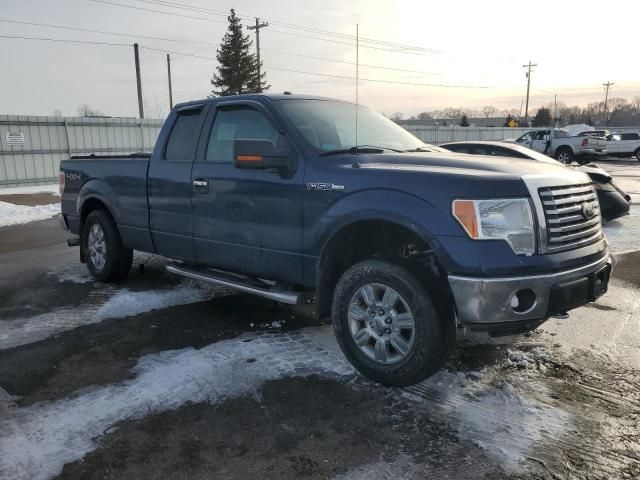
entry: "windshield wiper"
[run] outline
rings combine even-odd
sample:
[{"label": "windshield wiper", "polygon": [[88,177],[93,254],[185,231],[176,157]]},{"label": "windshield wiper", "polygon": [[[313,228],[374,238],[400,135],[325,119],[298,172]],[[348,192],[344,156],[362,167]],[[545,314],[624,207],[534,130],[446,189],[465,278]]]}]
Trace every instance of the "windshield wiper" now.
[{"label": "windshield wiper", "polygon": [[401,150],[394,149],[387,147],[376,146],[370,145],[359,145],[361,146],[341,149],[330,150],[325,152],[321,152],[320,156],[325,156],[345,153],[356,154],[356,148],[358,153],[382,153],[386,150],[388,150],[400,153]]}]

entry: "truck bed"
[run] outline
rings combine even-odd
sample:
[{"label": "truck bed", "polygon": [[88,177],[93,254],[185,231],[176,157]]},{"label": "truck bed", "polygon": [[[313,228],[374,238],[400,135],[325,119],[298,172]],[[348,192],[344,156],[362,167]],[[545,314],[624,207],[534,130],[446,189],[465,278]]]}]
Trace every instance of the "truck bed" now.
[{"label": "truck bed", "polygon": [[108,156],[91,155],[74,157],[62,161],[60,168],[65,177],[65,189],[61,199],[61,210],[69,220],[69,227],[72,233],[79,234],[80,215],[76,201],[82,188],[82,198],[91,198],[95,201],[100,201],[106,205],[119,226],[123,241],[140,247],[150,245],[149,234],[149,208],[147,196],[147,177],[150,155],[145,153],[128,155]]}]

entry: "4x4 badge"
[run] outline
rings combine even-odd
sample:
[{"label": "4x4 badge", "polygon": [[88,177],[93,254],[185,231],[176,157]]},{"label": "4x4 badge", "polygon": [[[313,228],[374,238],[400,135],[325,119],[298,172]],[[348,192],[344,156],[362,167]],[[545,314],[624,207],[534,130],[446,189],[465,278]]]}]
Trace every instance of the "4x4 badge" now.
[{"label": "4x4 badge", "polygon": [[330,183],[306,183],[307,190],[320,191],[335,191],[344,190],[344,185],[338,185]]}]

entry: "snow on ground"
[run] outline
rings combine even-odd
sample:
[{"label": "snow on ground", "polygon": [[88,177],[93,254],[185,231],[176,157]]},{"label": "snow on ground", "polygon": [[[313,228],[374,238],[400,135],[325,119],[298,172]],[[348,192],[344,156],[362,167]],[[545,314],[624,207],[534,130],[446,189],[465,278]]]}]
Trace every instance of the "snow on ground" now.
[{"label": "snow on ground", "polygon": [[352,375],[354,370],[342,359],[314,344],[312,335],[308,333],[301,334],[248,336],[212,344],[199,350],[190,348],[176,351],[169,351],[143,357],[135,368],[136,378],[120,384],[83,392],[72,398],[50,403],[41,403],[26,408],[9,410],[0,420],[0,478],[23,479],[45,479],[59,474],[64,464],[78,459],[95,448],[95,439],[118,421],[146,416],[150,413],[176,408],[188,402],[220,402],[227,398],[248,394],[258,395],[260,387],[265,381],[295,375],[302,376],[314,374],[334,377]]},{"label": "snow on ground", "polygon": [[30,317],[0,322],[0,350],[27,344],[42,340],[52,335],[86,325],[100,322],[108,318],[124,318],[157,309],[203,301],[211,298],[222,290],[188,281],[176,287],[144,291],[130,291],[126,289],[115,291],[113,287],[108,285],[102,285],[100,290],[92,292],[84,303],[76,307],[58,310]]},{"label": "snow on ground", "polygon": [[61,212],[61,207],[60,203],[46,205],[32,206],[17,205],[10,203],[0,201],[0,227],[19,224],[23,224],[35,221],[47,219]]},{"label": "snow on ground", "polygon": [[211,298],[214,290],[192,282],[187,282],[171,289],[161,289],[145,291],[130,291],[126,289],[121,289],[101,306],[93,317],[96,322],[109,318],[124,318],[153,310],[203,301]]},{"label": "snow on ground", "polygon": [[[152,413],[176,408],[191,402],[219,402],[242,395],[258,395],[264,381],[296,376],[317,375],[349,381],[354,378],[355,371],[344,358],[332,336],[331,326],[304,329],[299,332],[288,333],[246,334],[235,339],[217,342],[198,350],[192,348],[163,352],[142,357],[134,370],[136,377],[120,384],[81,391],[72,397],[51,403],[42,403],[23,408],[8,407],[4,415],[0,414],[0,478],[22,479],[27,478],[44,479],[58,474],[64,464],[78,459],[97,447],[96,439],[120,420],[143,417]],[[517,471],[521,461],[545,436],[558,437],[567,427],[570,415],[548,403],[548,398],[538,384],[530,388],[517,377],[496,387],[473,379],[469,375],[444,371],[417,385],[394,391],[415,405],[440,415],[457,430],[458,435],[479,445],[508,468]],[[406,459],[396,466],[401,468],[411,463]],[[364,478],[357,473],[354,478]]]},{"label": "snow on ground", "polygon": [[604,231],[609,242],[610,251],[614,253],[621,253],[640,249],[640,206],[632,204],[629,215],[620,218],[616,220],[611,221],[604,225]]},{"label": "snow on ground", "polygon": [[0,188],[0,195],[28,194],[46,193],[50,193],[59,196],[59,186],[56,182],[55,184],[51,184],[34,186],[16,187]]},{"label": "snow on ground", "polygon": [[452,419],[452,425],[457,429],[458,435],[471,441],[485,449],[488,454],[496,458],[507,469],[515,472],[521,469],[521,465],[535,444],[547,436],[558,438],[568,427],[570,416],[566,411],[552,405],[552,399],[547,395],[543,385],[538,383],[530,387],[516,376],[511,379],[512,384],[504,380],[497,388],[482,382],[471,381],[466,373],[441,371],[428,380],[405,390],[404,395],[421,406],[445,415]]}]

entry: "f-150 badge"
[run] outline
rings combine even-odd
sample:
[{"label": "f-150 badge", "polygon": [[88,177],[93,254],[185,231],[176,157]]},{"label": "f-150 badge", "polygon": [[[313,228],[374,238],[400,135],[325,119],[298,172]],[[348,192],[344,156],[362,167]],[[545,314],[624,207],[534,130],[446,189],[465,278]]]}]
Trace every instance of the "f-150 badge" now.
[{"label": "f-150 badge", "polygon": [[335,191],[344,190],[344,185],[338,185],[330,183],[306,183],[307,190],[320,191]]}]

